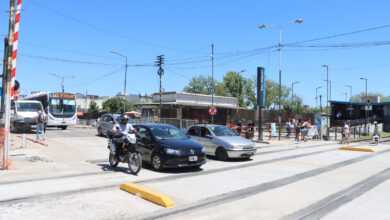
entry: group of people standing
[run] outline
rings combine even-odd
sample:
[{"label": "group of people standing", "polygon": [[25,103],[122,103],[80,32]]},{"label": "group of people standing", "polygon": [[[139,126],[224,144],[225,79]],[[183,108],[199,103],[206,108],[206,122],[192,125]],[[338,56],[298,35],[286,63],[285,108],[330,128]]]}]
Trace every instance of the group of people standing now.
[{"label": "group of people standing", "polygon": [[295,140],[299,142],[301,136],[301,140],[303,140],[309,129],[311,129],[311,120],[309,119],[306,121],[301,120],[303,119],[289,119],[287,123],[286,124],[287,133],[287,137],[290,137],[291,133],[295,133]]}]

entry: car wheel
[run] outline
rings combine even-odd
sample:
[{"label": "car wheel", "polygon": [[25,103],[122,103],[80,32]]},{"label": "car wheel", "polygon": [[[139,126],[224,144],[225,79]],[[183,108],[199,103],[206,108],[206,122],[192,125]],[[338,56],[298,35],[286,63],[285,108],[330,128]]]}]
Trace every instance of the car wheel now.
[{"label": "car wheel", "polygon": [[228,160],[228,155],[225,149],[220,147],[220,148],[217,149],[216,154],[216,158],[219,160],[224,161]]},{"label": "car wheel", "polygon": [[152,159],[152,165],[154,169],[159,171],[162,170],[162,159],[160,155],[158,154],[153,154]]},{"label": "car wheel", "polygon": [[98,136],[103,136],[100,126],[98,129]]}]

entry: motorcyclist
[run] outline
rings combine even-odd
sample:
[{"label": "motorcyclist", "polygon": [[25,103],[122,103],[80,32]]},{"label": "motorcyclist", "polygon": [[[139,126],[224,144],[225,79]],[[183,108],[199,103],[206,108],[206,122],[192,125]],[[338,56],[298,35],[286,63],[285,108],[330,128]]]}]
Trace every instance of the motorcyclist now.
[{"label": "motorcyclist", "polygon": [[[130,132],[137,133],[137,132],[132,125],[128,123],[128,116],[126,115],[121,115],[120,118],[120,123],[115,124],[112,130],[113,135],[114,134],[117,133],[121,133],[125,135],[129,134]],[[116,142],[116,155],[118,158],[121,154],[123,146],[121,142]]]}]

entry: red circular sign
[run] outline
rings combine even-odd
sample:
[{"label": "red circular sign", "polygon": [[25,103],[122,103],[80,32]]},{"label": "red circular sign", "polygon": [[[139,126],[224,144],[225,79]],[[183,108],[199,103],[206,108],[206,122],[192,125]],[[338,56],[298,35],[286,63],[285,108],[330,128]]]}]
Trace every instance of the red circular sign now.
[{"label": "red circular sign", "polygon": [[212,105],[209,109],[209,114],[214,115],[218,114],[217,113],[217,108],[213,106]]}]

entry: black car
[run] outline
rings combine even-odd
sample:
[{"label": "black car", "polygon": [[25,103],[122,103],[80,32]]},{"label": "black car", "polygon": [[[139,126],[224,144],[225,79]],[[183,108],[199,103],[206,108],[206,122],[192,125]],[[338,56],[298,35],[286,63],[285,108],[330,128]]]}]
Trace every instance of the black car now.
[{"label": "black car", "polygon": [[154,169],[159,170],[165,168],[188,167],[198,168],[206,163],[205,149],[202,145],[195,142],[188,137],[180,130],[174,126],[166,124],[138,124],[133,126],[138,132],[139,137],[137,143],[140,147],[143,161],[152,165]]}]

